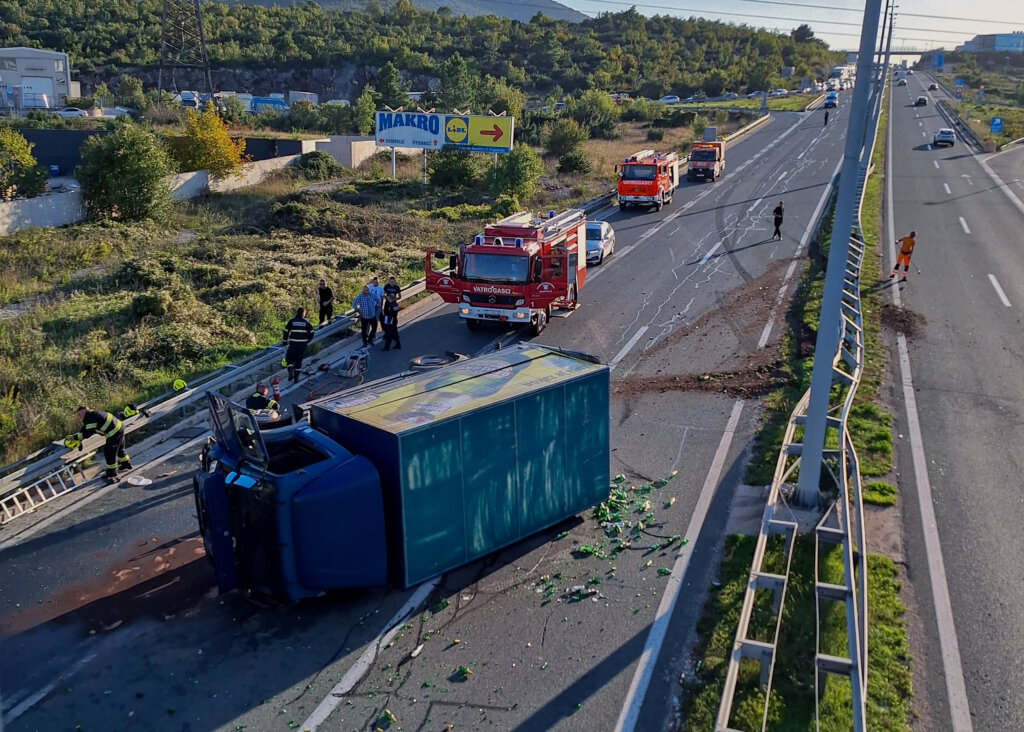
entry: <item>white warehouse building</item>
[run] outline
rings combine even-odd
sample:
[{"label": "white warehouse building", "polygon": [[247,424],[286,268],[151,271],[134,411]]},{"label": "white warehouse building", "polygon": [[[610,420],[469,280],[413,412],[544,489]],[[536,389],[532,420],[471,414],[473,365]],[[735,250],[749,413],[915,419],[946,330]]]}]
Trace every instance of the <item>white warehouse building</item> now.
[{"label": "white warehouse building", "polygon": [[0,108],[31,109],[50,109],[62,107],[69,96],[73,96],[68,53],[23,47],[0,48]]}]

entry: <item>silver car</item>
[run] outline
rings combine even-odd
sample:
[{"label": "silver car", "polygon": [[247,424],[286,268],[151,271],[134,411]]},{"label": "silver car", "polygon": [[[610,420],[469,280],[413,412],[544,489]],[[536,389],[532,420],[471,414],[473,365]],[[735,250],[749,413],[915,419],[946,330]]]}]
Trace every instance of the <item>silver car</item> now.
[{"label": "silver car", "polygon": [[615,232],[607,221],[594,221],[586,223],[586,260],[588,264],[601,264],[606,256],[614,253],[615,245]]}]

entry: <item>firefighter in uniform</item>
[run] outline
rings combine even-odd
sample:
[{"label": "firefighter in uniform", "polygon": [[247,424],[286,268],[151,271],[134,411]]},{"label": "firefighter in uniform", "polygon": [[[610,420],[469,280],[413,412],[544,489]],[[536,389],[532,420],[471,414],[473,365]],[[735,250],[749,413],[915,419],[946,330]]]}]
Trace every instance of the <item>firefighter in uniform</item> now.
[{"label": "firefighter in uniform", "polygon": [[248,410],[271,409],[278,409],[278,403],[273,397],[269,395],[269,389],[265,384],[261,383],[256,385],[254,393],[246,399],[245,406]]},{"label": "firefighter in uniform", "polygon": [[[125,449],[125,439],[122,420],[114,414],[81,406],[76,410],[81,428],[79,432],[65,439],[64,443],[68,448],[80,447],[84,440],[94,434],[104,436],[105,476],[109,484],[118,481],[118,470],[129,470],[133,468]],[[119,413],[124,419],[138,414],[139,410],[133,403]]]},{"label": "firefighter in uniform", "polygon": [[298,382],[302,363],[308,343],[312,340],[314,331],[312,325],[305,317],[306,309],[300,307],[297,311],[295,317],[286,324],[284,331],[283,340],[287,347],[284,361],[288,369],[289,382]]}]

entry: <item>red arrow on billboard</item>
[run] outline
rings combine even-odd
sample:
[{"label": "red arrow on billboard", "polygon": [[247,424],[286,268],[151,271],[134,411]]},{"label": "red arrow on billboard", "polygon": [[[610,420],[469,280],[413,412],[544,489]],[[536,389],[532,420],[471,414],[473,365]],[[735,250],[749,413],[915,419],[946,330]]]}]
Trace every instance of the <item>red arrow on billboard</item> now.
[{"label": "red arrow on billboard", "polygon": [[492,136],[492,142],[496,142],[503,137],[503,132],[501,128],[495,123],[491,130],[484,130],[480,132],[480,135],[485,136]]}]

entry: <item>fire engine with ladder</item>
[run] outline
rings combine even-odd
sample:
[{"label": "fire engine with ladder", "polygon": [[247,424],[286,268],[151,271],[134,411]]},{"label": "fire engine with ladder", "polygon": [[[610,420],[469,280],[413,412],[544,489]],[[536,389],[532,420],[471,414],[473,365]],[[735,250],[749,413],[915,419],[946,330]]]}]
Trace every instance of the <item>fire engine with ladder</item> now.
[{"label": "fire engine with ladder", "polygon": [[470,244],[461,246],[458,254],[435,251],[427,253],[426,270],[426,290],[439,294],[445,302],[458,304],[460,316],[470,329],[476,329],[483,321],[528,326],[534,336],[540,334],[552,317],[567,317],[577,306],[578,292],[586,279],[585,218],[584,210],[572,209],[560,214],[551,211],[546,217],[527,212],[519,212],[489,225]]},{"label": "fire engine with ladder", "polygon": [[641,150],[629,156],[615,169],[618,175],[617,192],[618,203],[623,210],[630,205],[639,206],[655,206],[659,211],[666,203],[671,203],[675,191],[679,184],[679,173],[680,159],[676,152],[658,153],[653,150]]}]

